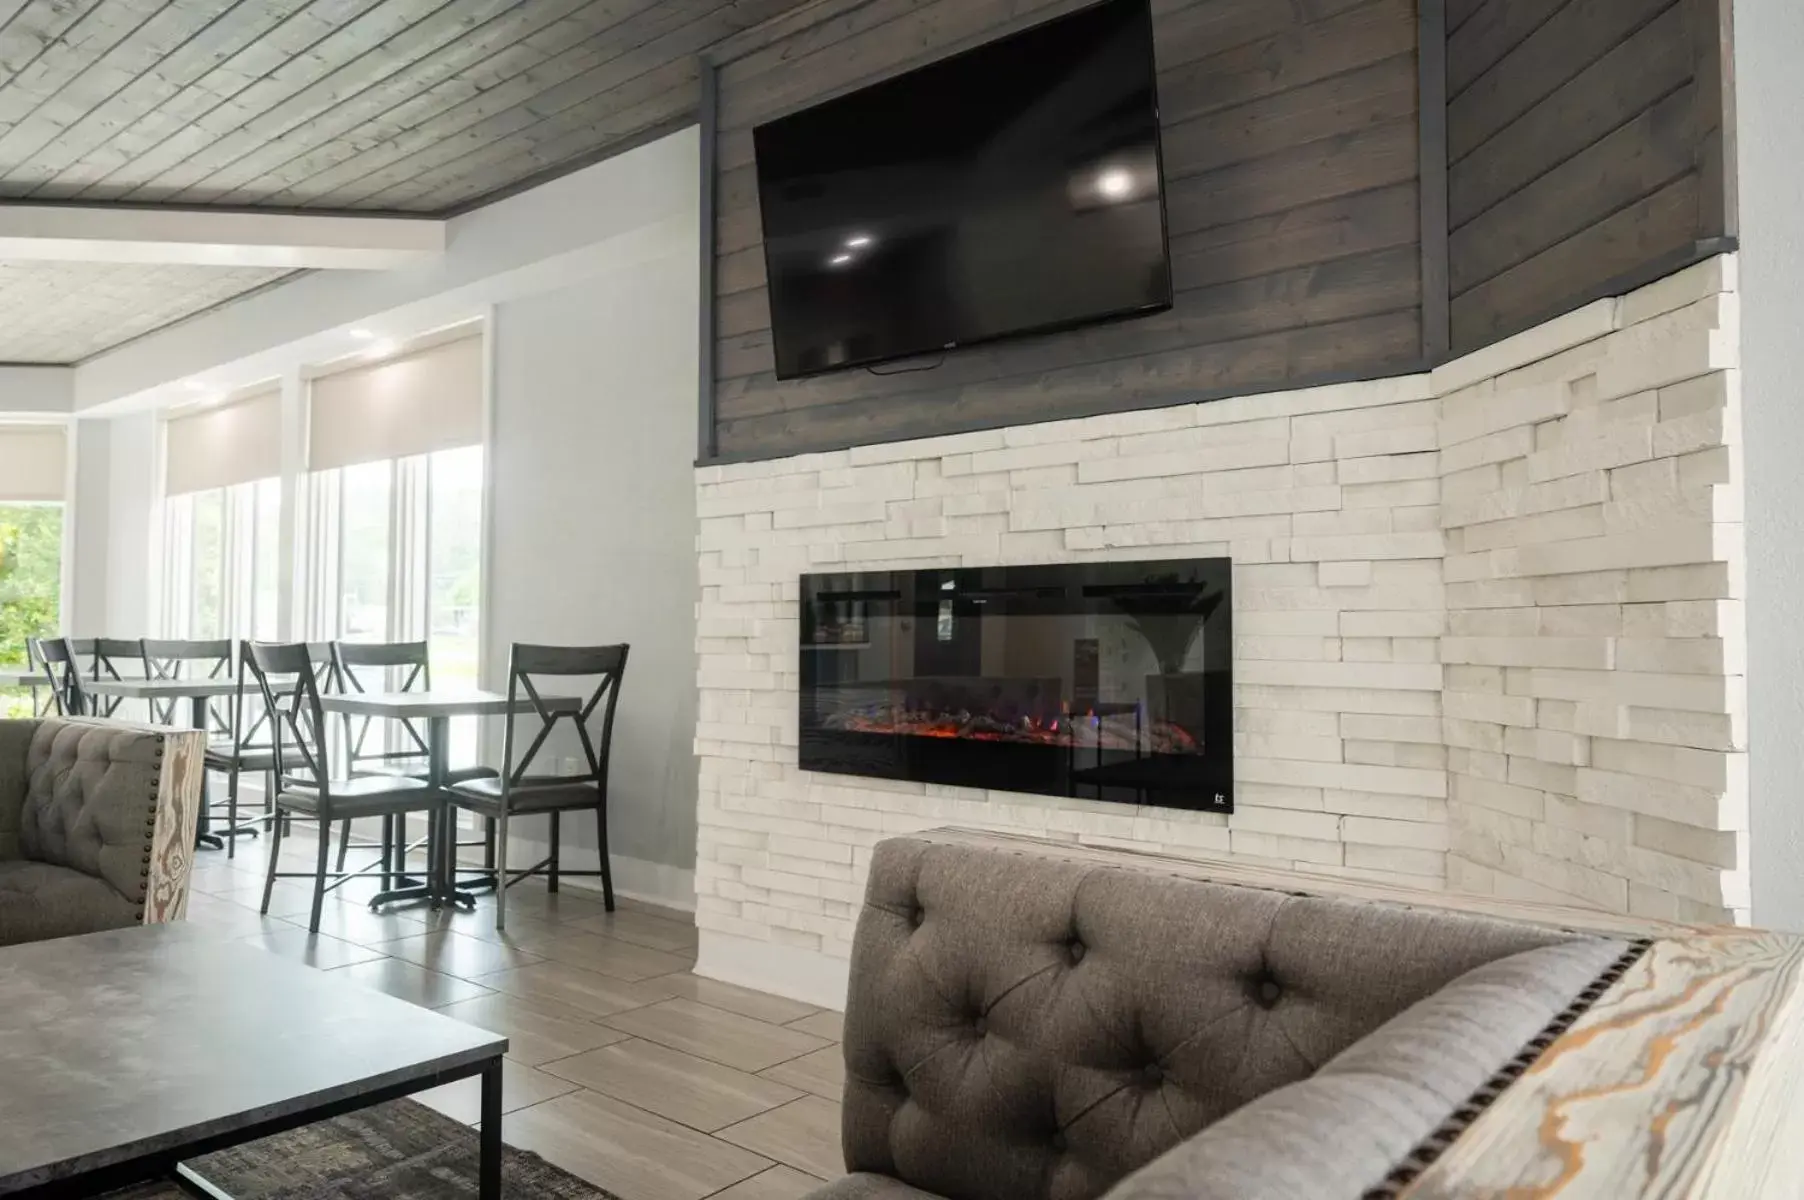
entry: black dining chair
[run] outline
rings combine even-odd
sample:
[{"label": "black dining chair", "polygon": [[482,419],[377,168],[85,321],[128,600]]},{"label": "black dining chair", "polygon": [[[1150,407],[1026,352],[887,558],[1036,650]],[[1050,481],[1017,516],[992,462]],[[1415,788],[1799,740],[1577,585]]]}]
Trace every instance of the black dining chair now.
[{"label": "black dining chair", "polygon": [[[607,788],[610,748],[618,698],[629,651],[629,646],[569,647],[515,644],[510,653],[508,692],[510,704],[504,727],[503,769],[498,777],[469,780],[448,788],[452,805],[496,822],[497,846],[495,863],[496,929],[505,929],[506,889],[526,878],[544,874],[550,892],[558,891],[560,876],[601,877],[606,911],[614,911],[607,823]],[[563,870],[560,860],[560,817],[564,812],[590,810],[596,813],[599,871]],[[549,815],[549,853],[544,860],[515,874],[507,869],[508,822],[515,815]],[[533,770],[535,760],[564,720],[569,719],[583,751],[586,771],[571,776]],[[542,696],[534,679],[568,680],[578,678],[595,679],[594,690],[578,705],[558,705]],[[523,715],[538,724],[526,744],[519,727]],[[528,714],[514,711],[522,697],[531,706]]]},{"label": "black dining chair", "polygon": [[[318,933],[327,886],[331,827],[335,821],[365,817],[393,818],[413,811],[430,815],[444,804],[444,798],[421,780],[391,776],[333,777],[330,765],[330,739],[313,660],[306,645],[251,643],[249,665],[269,712],[275,714],[273,737],[276,784],[268,870],[261,912],[267,914],[277,878],[312,878],[315,885],[308,930]],[[279,871],[280,851],[287,816],[314,818],[318,823],[317,865],[312,874]],[[336,873],[333,887],[371,872],[364,869],[350,874]],[[386,882],[389,863],[379,863]]]},{"label": "black dining chair", "polygon": [[[393,643],[332,642],[337,682],[346,693],[403,693],[431,690],[430,645],[424,641]],[[426,736],[413,721],[346,714],[342,722],[348,774],[385,774],[428,779],[430,748]],[[498,775],[492,767],[470,766],[446,770],[446,782],[453,783]],[[493,822],[482,842],[456,843],[460,846],[481,845],[485,852],[485,868],[492,868],[495,840]],[[348,822],[341,834],[338,867],[342,871],[349,850],[354,847]],[[371,731],[378,731],[378,741],[370,743]],[[403,847],[403,855],[418,847]],[[384,845],[385,852],[393,853],[393,847]],[[392,730],[401,736],[386,736]]]},{"label": "black dining chair", "polygon": [[[147,677],[154,680],[228,680],[233,676],[234,644],[230,638],[216,639],[143,639],[142,650]],[[178,724],[177,709],[184,700],[151,701],[151,721],[162,724]],[[231,736],[231,728],[219,704],[210,702],[207,706],[209,736]]]},{"label": "black dining chair", "polygon": [[61,716],[80,716],[89,712],[87,697],[82,685],[82,673],[73,639],[57,637],[37,639],[36,653],[50,687],[56,711]]},{"label": "black dining chair", "polygon": [[[121,681],[136,672],[142,672],[146,678],[150,674],[144,658],[142,639],[95,638],[89,679],[96,682],[106,680]],[[95,716],[114,717],[125,702],[125,698],[91,693],[87,697]]]},{"label": "black dining chair", "polygon": [[[226,827],[221,834],[225,841],[228,859],[235,857],[236,839],[241,836],[257,837],[260,823],[274,818],[274,722],[251,672],[249,641],[239,643],[228,721],[229,731],[224,738],[210,737],[205,757],[206,768],[227,777]],[[247,773],[264,775],[264,813],[241,823],[239,816],[240,778]]]}]

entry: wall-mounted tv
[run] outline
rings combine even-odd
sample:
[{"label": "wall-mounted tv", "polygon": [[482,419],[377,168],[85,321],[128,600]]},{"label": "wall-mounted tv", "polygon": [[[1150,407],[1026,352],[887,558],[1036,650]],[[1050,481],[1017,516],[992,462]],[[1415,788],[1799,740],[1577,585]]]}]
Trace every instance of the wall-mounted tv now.
[{"label": "wall-mounted tv", "polygon": [[1148,0],[1111,0],[759,127],[754,132],[777,378],[788,379],[1167,309],[1172,305],[1151,16]]}]

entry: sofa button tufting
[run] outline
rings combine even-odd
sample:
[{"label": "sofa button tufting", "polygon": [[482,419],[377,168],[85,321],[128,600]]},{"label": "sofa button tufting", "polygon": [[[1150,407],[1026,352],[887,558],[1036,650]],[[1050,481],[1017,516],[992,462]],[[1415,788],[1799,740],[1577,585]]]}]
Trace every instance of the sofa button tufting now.
[{"label": "sofa button tufting", "polygon": [[1143,1083],[1150,1088],[1160,1087],[1164,1080],[1164,1073],[1161,1066],[1156,1062],[1147,1065],[1142,1072]]},{"label": "sofa button tufting", "polygon": [[974,1032],[978,1037],[982,1037],[986,1036],[988,1031],[987,1020],[984,1016],[978,1014],[973,1021],[972,1026]]},{"label": "sofa button tufting", "polygon": [[1267,1007],[1275,1005],[1282,995],[1282,987],[1274,980],[1267,979],[1259,983],[1258,994],[1260,1002]]},{"label": "sofa button tufting", "polygon": [[923,908],[917,907],[912,911],[910,919],[913,926],[917,928],[924,924],[925,913]]},{"label": "sofa button tufting", "polygon": [[1068,1149],[1068,1142],[1063,1132],[1055,1132],[1049,1140],[1048,1145],[1053,1152],[1061,1154],[1066,1153]]},{"label": "sofa button tufting", "polygon": [[1083,942],[1073,937],[1068,946],[1068,951],[1071,963],[1075,965],[1082,962],[1086,954],[1086,948]]}]

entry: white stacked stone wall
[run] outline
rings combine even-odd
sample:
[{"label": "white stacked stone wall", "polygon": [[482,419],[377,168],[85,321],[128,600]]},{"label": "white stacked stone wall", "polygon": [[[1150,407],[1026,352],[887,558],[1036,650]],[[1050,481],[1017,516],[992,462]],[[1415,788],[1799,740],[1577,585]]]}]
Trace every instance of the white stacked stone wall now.
[{"label": "white stacked stone wall", "polygon": [[[700,791],[697,891],[703,973],[837,1004],[872,846],[888,834],[954,824],[1500,896],[1534,896],[1665,916],[1734,907],[1742,843],[1733,835],[1739,739],[1738,535],[1728,520],[1740,480],[1734,441],[1729,259],[1571,316],[1429,375],[1256,396],[698,470]],[[1235,814],[1228,816],[809,773],[797,768],[798,580],[804,572],[1207,557],[1234,559]]]},{"label": "white stacked stone wall", "polygon": [[1749,906],[1740,405],[1734,260],[1718,258],[1622,299],[1603,302],[1434,374],[1441,400],[1442,524],[1446,531],[1448,634],[1441,643],[1453,823],[1449,884],[1475,894],[1574,903],[1657,918],[1704,921],[1745,920]]}]

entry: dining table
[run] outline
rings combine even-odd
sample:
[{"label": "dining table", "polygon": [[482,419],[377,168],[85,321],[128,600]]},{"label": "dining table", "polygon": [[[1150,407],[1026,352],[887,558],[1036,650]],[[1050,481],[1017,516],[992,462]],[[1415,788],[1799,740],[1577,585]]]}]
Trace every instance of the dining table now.
[{"label": "dining table", "polygon": [[[153,710],[160,701],[187,701],[189,705],[189,727],[210,734],[209,708],[213,700],[236,694],[237,683],[229,678],[186,679],[146,678],[115,679],[81,680],[81,689],[91,694],[119,699],[136,699],[148,701]],[[209,849],[224,849],[224,840],[210,832],[211,801],[208,792],[208,784],[203,773],[203,791],[198,824],[197,845]]]},{"label": "dining table", "polygon": [[[489,717],[536,711],[531,699],[475,689],[426,689],[406,692],[346,692],[321,695],[320,700],[324,712],[408,722],[426,728],[428,786],[442,794],[449,787],[449,753],[453,717]],[[369,900],[372,910],[391,903],[426,903],[437,909],[449,905],[474,908],[475,894],[457,886],[455,858],[455,824],[448,803],[435,807],[429,820],[427,843],[428,868],[425,881],[378,893]],[[573,696],[542,696],[538,699],[547,712],[580,712],[583,700]],[[505,864],[501,864],[485,884],[499,887]]]},{"label": "dining table", "polygon": [[22,663],[0,665],[0,688],[29,689],[32,695],[33,715],[43,716],[54,707],[54,698],[40,700],[40,691],[50,689],[49,679],[41,668]]}]

